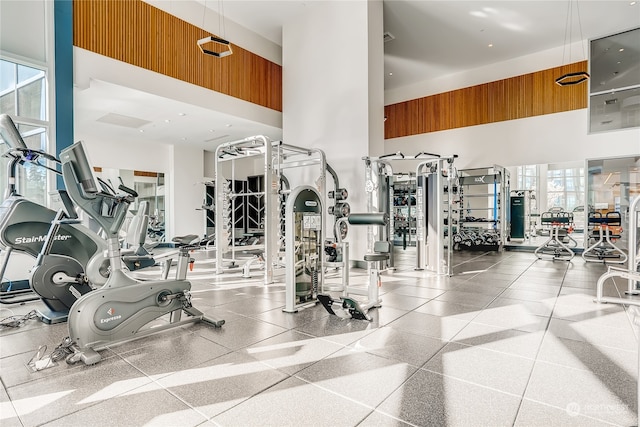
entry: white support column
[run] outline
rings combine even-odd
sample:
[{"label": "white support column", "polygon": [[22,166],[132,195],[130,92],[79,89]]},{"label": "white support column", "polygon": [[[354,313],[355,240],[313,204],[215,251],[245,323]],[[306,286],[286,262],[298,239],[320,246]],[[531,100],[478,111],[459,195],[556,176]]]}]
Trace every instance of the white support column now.
[{"label": "white support column", "polygon": [[204,235],[205,221],[201,211],[197,209],[203,205],[204,191],[201,184],[204,174],[204,153],[202,149],[179,145],[170,146],[171,157],[170,161],[171,165],[167,178],[169,194],[165,196],[166,233],[167,241],[176,236],[191,234]]},{"label": "white support column", "polygon": [[[334,168],[347,189],[352,212],[366,212],[365,165],[361,158],[368,155],[383,155],[384,131],[383,125],[384,119],[383,33],[382,0],[342,0],[334,1],[307,2],[299,16],[283,26],[283,141],[288,144],[324,150],[329,164]],[[353,260],[362,260],[366,249],[366,227],[351,227],[348,238]]]}]

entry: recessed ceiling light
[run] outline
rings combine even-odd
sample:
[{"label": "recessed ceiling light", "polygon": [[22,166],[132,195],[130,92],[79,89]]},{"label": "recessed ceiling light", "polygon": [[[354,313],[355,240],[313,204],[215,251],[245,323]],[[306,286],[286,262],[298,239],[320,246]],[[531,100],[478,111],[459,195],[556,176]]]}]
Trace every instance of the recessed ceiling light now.
[{"label": "recessed ceiling light", "polygon": [[214,132],[214,129],[209,129],[209,132]]},{"label": "recessed ceiling light", "polygon": [[628,4],[631,6],[635,5],[637,2],[636,1],[632,1]]},{"label": "recessed ceiling light", "polygon": [[623,52],[624,50],[624,48],[620,48],[619,51],[619,52]]},{"label": "recessed ceiling light", "polygon": [[391,72],[389,72],[389,76],[392,76],[394,74]]},{"label": "recessed ceiling light", "polygon": [[226,127],[232,127],[232,124],[226,124]]},{"label": "recessed ceiling light", "polygon": [[617,64],[621,64],[622,61],[617,61]]},{"label": "recessed ceiling light", "polygon": [[181,112],[177,114],[180,116],[184,116],[187,114],[183,112]]},{"label": "recessed ceiling light", "polygon": [[188,139],[186,137],[182,137],[181,139],[182,141],[186,141]]},{"label": "recessed ceiling light", "polygon": [[142,129],[139,130],[140,133],[144,133],[144,130]]},{"label": "recessed ceiling light", "polygon": [[493,45],[491,42],[489,45],[488,43],[488,47],[491,47],[489,48],[493,47]]},{"label": "recessed ceiling light", "polygon": [[164,121],[165,123],[169,123],[172,121],[169,119],[165,119]]}]

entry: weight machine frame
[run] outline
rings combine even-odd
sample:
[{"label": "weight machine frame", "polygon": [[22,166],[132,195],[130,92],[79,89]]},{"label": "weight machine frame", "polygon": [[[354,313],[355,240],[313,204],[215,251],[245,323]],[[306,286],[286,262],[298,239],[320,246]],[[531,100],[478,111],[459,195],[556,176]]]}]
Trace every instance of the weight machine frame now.
[{"label": "weight machine frame", "polygon": [[[416,265],[415,270],[426,270],[441,275],[452,276],[453,226],[453,199],[456,174],[453,163],[457,155],[445,157],[438,156],[420,163],[416,168],[417,187],[416,198],[416,222]],[[445,225],[443,205],[445,201],[445,181],[447,188],[446,210],[448,217]],[[427,175],[432,176],[427,181]],[[442,175],[446,170],[446,177]],[[447,229],[447,235],[443,232]]]},{"label": "weight machine frame", "polygon": [[[233,227],[229,230],[225,230],[225,225],[223,221],[225,212],[223,187],[226,181],[220,170],[221,164],[231,160],[231,181],[235,179],[235,161],[242,159],[262,157],[265,192],[244,193],[243,196],[250,195],[263,196],[265,209],[264,228],[264,284],[269,284],[273,282],[273,276],[274,266],[280,264],[278,260],[281,241],[278,236],[280,228],[280,208],[279,195],[289,193],[280,189],[283,169],[315,165],[320,167],[320,192],[323,206],[327,205],[325,188],[327,167],[325,153],[319,149],[311,149],[285,144],[281,141],[274,141],[264,135],[256,135],[240,140],[223,143],[216,148],[215,155],[215,191],[216,209],[215,213],[216,247],[216,274],[224,274],[223,255],[230,251],[232,259],[235,262],[235,253],[257,247],[235,246],[235,231]],[[229,232],[231,237],[231,245],[227,241]],[[232,199],[239,195],[231,193]]]}]

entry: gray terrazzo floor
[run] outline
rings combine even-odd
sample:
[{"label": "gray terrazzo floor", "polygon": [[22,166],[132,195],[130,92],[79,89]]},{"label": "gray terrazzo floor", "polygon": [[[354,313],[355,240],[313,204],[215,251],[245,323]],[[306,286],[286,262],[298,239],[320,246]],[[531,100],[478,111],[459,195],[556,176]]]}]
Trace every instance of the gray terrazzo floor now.
[{"label": "gray terrazzo floor", "polygon": [[[623,306],[594,304],[596,279],[607,269],[603,264],[587,263],[577,257],[571,262],[537,260],[533,254],[521,252],[456,252],[453,277],[440,277],[413,270],[414,252],[397,250],[397,272],[383,275],[382,308],[373,311],[374,322],[336,318],[317,305],[294,314],[283,313],[285,287],[280,281],[265,287],[259,277],[244,279],[231,275],[213,276],[210,260],[199,260],[192,275],[194,306],[227,322],[220,330],[196,323],[101,351],[104,360],[94,366],[60,364],[33,374],[26,365],[41,344],[53,349],[68,333],[66,324],[47,325],[31,320],[19,329],[0,329],[0,426],[207,426],[586,426],[637,425],[637,343],[630,313]],[[2,306],[0,317],[25,313],[41,305],[40,301],[18,306]],[[627,283],[622,281],[608,286],[606,293],[617,296]],[[352,269],[353,282],[364,282],[365,271]]]}]

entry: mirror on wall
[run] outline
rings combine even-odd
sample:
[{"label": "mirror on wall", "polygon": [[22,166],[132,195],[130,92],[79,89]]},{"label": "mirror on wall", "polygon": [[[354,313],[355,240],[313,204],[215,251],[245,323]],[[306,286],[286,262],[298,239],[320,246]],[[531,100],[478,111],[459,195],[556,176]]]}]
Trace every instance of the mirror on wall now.
[{"label": "mirror on wall", "polygon": [[[582,235],[584,228],[583,219],[584,213],[585,168],[584,161],[575,161],[549,164],[540,164],[516,166],[507,168],[511,175],[511,196],[524,198],[525,208],[518,211],[522,218],[511,218],[511,222],[521,224],[522,232],[518,233],[518,237],[524,235],[524,239],[510,239],[509,244],[513,245],[536,246],[548,238],[551,231],[551,224],[543,219],[555,214],[564,213],[573,218],[572,237],[577,247],[581,247],[583,240]],[[575,244],[571,240],[567,238],[570,243]]]},{"label": "mirror on wall", "polygon": [[629,211],[631,203],[635,198],[640,196],[640,156],[597,159],[590,159],[585,162],[588,171],[587,188],[587,205],[589,209],[589,216],[587,221],[591,222],[590,227],[596,230],[598,221],[606,221],[609,217],[611,221],[610,233],[619,237],[613,239],[616,246],[622,249],[626,249],[628,240]]},{"label": "mirror on wall", "polygon": [[[548,238],[550,225],[545,223],[542,218],[549,213],[565,212],[572,216],[571,236],[578,248],[588,249],[599,242],[600,234],[601,224],[610,221],[612,233],[611,240],[613,246],[626,251],[628,239],[629,207],[634,198],[640,196],[640,155],[627,157],[591,159],[584,161],[515,166],[508,168],[511,174],[512,196],[524,197],[527,201],[520,220],[524,225],[525,239],[511,239],[510,245],[536,246]],[[574,244],[567,238],[567,243]]]},{"label": "mirror on wall", "polygon": [[[139,194],[134,203],[130,208],[129,212],[131,216],[136,213],[141,201],[147,201],[149,206],[149,214],[148,239],[157,242],[163,242],[165,239],[165,224],[167,220],[165,182],[165,175],[161,172],[140,171],[136,170],[103,168],[98,167],[95,172],[96,176],[101,178],[111,184],[116,190],[121,181],[124,185],[136,191]],[[125,229],[128,224],[128,220],[125,224]]]}]

